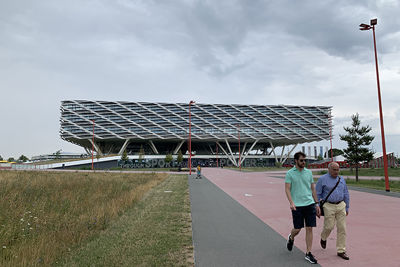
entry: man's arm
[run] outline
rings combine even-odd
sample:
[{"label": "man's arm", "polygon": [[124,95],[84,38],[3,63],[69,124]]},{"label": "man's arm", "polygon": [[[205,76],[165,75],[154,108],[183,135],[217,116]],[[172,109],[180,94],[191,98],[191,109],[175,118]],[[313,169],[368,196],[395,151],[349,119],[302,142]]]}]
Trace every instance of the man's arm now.
[{"label": "man's arm", "polygon": [[318,214],[316,214],[319,219],[321,214],[321,213],[318,201],[315,187],[315,183],[312,183],[311,186],[312,193],[314,201],[316,204],[316,213]]},{"label": "man's arm", "polygon": [[288,200],[290,204],[290,209],[292,210],[296,210],[296,207],[292,199],[290,190],[291,188],[291,184],[289,183],[285,183],[285,192]]},{"label": "man's arm", "polygon": [[349,213],[349,203],[350,199],[348,190],[347,185],[344,179],[343,180],[343,176],[342,179],[345,185],[344,190],[344,200],[346,204],[346,217]]},{"label": "man's arm", "polygon": [[312,182],[311,187],[313,198],[316,204],[317,202],[318,204],[318,200],[317,196],[315,183],[313,183]]},{"label": "man's arm", "polygon": [[318,202],[323,199],[322,192],[322,178],[320,177],[317,182],[316,185],[316,193],[318,201]]}]

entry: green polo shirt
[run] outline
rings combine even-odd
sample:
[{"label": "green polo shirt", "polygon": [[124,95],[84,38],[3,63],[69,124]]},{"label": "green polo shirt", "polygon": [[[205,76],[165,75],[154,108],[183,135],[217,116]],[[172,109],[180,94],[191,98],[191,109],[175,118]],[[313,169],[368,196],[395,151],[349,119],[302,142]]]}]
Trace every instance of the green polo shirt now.
[{"label": "green polo shirt", "polygon": [[313,177],[311,171],[305,168],[301,171],[294,167],[288,171],[285,178],[285,183],[291,184],[290,190],[292,199],[296,207],[297,206],[307,206],[315,203],[312,195],[311,184],[314,183]]}]

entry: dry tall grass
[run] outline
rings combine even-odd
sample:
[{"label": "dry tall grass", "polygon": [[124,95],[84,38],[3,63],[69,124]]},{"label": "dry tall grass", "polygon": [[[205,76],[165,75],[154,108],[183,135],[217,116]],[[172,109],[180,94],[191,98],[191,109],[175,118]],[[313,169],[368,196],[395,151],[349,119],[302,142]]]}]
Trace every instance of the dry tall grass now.
[{"label": "dry tall grass", "polygon": [[135,202],[142,198],[147,191],[167,178],[166,174],[95,173],[48,172],[0,171],[0,266],[22,266],[49,265],[82,242],[94,236],[106,228],[112,220],[120,215]]}]

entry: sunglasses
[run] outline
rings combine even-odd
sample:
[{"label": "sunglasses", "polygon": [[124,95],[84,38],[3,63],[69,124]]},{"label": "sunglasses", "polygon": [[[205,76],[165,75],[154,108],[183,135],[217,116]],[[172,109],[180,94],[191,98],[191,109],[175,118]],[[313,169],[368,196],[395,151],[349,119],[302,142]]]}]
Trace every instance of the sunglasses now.
[{"label": "sunglasses", "polygon": [[302,162],[306,162],[306,159],[300,159],[297,161]]}]

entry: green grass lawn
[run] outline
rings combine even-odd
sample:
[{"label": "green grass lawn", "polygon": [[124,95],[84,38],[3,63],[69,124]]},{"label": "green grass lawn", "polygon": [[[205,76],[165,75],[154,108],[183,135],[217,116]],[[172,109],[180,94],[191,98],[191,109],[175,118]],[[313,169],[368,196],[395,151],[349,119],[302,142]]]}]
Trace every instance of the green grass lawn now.
[{"label": "green grass lawn", "polygon": [[[384,170],[383,168],[371,169],[364,168],[360,168],[359,171],[359,176],[380,176],[384,177]],[[400,168],[388,168],[388,175],[391,176],[396,177],[400,177]],[[350,169],[346,169],[344,170],[340,170],[340,175],[347,176],[355,176],[355,169],[351,170]],[[317,174],[323,174],[327,173],[327,169],[322,171],[317,171]]]},{"label": "green grass lawn", "polygon": [[191,231],[190,209],[188,191],[187,175],[172,175],[156,173],[105,173],[18,171],[0,171],[0,266],[51,266],[63,264],[71,266],[191,266],[193,257]]},{"label": "green grass lawn", "polygon": [[61,261],[63,266],[193,266],[193,254],[190,207],[187,175],[170,175],[165,181],[153,189],[133,208],[126,213],[108,229],[96,238],[79,248],[71,252],[69,257]]},{"label": "green grass lawn", "polygon": [[[346,179],[346,184],[350,186],[366,188],[368,188],[385,191],[386,190],[385,183],[384,179],[376,180],[363,180],[359,179],[358,183],[355,179]],[[389,186],[391,191],[396,192],[400,192],[400,181],[389,181]],[[317,182],[319,178],[314,178],[314,181]]]},{"label": "green grass lawn", "polygon": [[[359,180],[357,183],[355,179],[346,179],[346,181],[347,185],[351,186],[360,187],[370,188],[380,190],[384,190],[386,189],[384,180]],[[389,186],[391,191],[396,192],[400,192],[400,181],[389,181]]]},{"label": "green grass lawn", "polygon": [[[384,178],[384,169],[382,168],[378,168],[376,169],[359,169],[359,176],[383,176]],[[388,168],[388,174],[389,176],[400,177],[400,168]],[[351,170],[343,170],[341,171],[341,175],[355,176],[355,169]]]}]

